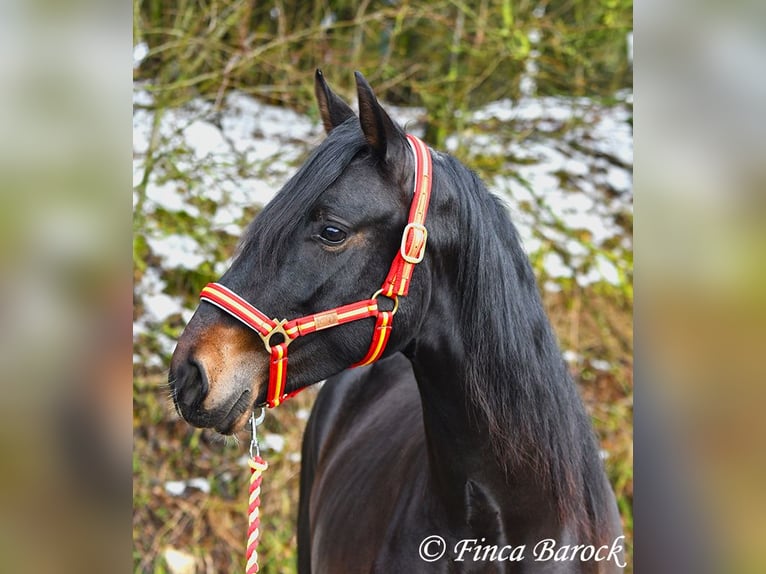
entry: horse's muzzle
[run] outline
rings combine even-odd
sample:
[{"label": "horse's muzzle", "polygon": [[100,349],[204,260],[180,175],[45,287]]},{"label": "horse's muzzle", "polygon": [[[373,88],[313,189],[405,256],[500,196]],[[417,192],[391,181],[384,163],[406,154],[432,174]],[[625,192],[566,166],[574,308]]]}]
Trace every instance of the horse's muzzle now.
[{"label": "horse's muzzle", "polygon": [[251,410],[255,398],[250,389],[246,388],[238,394],[231,395],[224,401],[219,401],[214,408],[205,408],[206,399],[208,395],[209,385],[205,369],[198,361],[192,359],[183,362],[176,368],[171,369],[170,377],[173,399],[177,410],[184,420],[194,426],[202,428],[213,428],[221,434],[231,434],[242,426],[246,414]]},{"label": "horse's muzzle", "polygon": [[180,338],[172,357],[169,374],[169,381],[175,406],[181,417],[194,426],[214,429],[223,434],[231,434],[243,426],[260,390],[268,376],[268,357],[261,352],[253,352],[261,342],[248,331],[237,325],[229,326],[193,318]]}]

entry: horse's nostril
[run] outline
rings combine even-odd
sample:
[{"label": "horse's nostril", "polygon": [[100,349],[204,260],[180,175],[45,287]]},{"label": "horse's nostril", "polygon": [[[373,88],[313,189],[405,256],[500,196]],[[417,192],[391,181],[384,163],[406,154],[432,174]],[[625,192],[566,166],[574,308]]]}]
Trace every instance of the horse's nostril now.
[{"label": "horse's nostril", "polygon": [[200,385],[201,397],[204,398],[208,394],[209,388],[209,384],[207,376],[206,371],[202,365],[194,358],[191,362],[196,369],[198,374],[198,378]]},{"label": "horse's nostril", "polygon": [[205,370],[195,359],[189,359],[177,374],[177,396],[179,404],[187,409],[194,409],[199,405],[207,394],[209,389],[208,381]]}]

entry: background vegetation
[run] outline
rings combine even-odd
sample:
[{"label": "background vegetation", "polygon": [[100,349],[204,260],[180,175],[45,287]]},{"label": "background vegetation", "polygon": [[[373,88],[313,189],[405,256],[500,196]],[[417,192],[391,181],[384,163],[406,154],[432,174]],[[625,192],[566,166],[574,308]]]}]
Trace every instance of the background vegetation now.
[{"label": "background vegetation", "polygon": [[[369,81],[389,103],[426,107],[429,111],[428,140],[442,148],[446,134],[460,128],[461,112],[501,98],[521,96],[523,72],[534,63],[537,95],[566,95],[610,98],[619,90],[632,86],[632,70],[627,57],[627,33],[632,30],[632,0],[451,0],[325,1],[278,0],[263,3],[250,0],[134,0],[134,42],[146,42],[150,53],[136,73],[161,106],[177,106],[201,94],[220,105],[227,90],[235,89],[304,111],[314,112],[311,75],[316,67],[365,71]],[[337,90],[349,97],[354,93],[353,76],[347,73],[333,82]]]},{"label": "background vegetation", "polygon": [[[631,124],[632,69],[628,54],[628,34],[632,28],[632,1],[620,0],[436,0],[340,1],[134,0],[134,44],[148,49],[134,69],[136,92],[135,118],[146,127],[146,145],[134,147],[134,301],[134,572],[241,572],[243,562],[247,471],[241,460],[247,446],[190,427],[175,416],[165,384],[168,356],[202,285],[216,278],[237,244],[238,230],[259,210],[256,202],[234,198],[237,182],[252,177],[278,187],[310,147],[310,135],[297,142],[283,139],[275,155],[254,158],[245,150],[224,161],[210,154],[201,158],[184,138],[184,129],[201,117],[212,126],[224,124],[233,105],[232,94],[245,94],[317,119],[313,99],[313,70],[323,67],[335,89],[351,102],[354,98],[352,69],[362,70],[384,102],[416,111],[414,121],[435,148],[449,148],[500,193],[511,194],[518,218],[527,220],[537,243],[529,252],[544,289],[543,297],[599,435],[630,543],[632,539],[632,213],[623,209],[607,214],[615,232],[604,238],[558,217],[551,195],[542,195],[531,180],[519,176],[534,160],[520,151],[543,142],[569,158],[588,158],[588,171],[575,175],[563,169],[552,175],[566,198],[592,191],[594,213],[618,198],[629,205],[633,187],[612,186],[604,175],[614,168],[630,172],[633,163],[590,144],[599,122],[616,106],[626,112],[620,121]],[[270,436],[265,454],[271,466],[264,480],[263,568],[267,572],[293,572],[300,439],[315,392],[309,390],[269,415],[264,432]],[[571,114],[506,119],[473,113],[495,101],[551,101],[571,107]],[[160,252],[156,237],[189,237],[200,263],[183,265]],[[180,302],[180,310],[161,317],[152,316],[147,284],[157,283],[162,295]],[[592,272],[600,258],[616,268],[616,280],[579,280]],[[157,202],[153,192],[170,187],[181,203],[174,209]],[[214,223],[226,209],[235,209],[234,228]],[[552,273],[547,261],[554,255],[571,273]],[[519,184],[526,194],[522,202],[503,181]],[[183,482],[184,492],[178,495],[168,483]],[[186,571],[177,565],[184,557],[190,560]]]}]

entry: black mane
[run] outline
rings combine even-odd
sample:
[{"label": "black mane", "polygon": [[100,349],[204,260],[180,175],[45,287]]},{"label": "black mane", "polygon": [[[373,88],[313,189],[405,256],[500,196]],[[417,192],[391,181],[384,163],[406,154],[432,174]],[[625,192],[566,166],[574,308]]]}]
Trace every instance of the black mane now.
[{"label": "black mane", "polygon": [[489,427],[493,450],[499,462],[507,471],[518,465],[531,465],[550,488],[563,522],[572,519],[587,509],[591,524],[581,524],[585,536],[596,535],[608,521],[607,486],[602,479],[598,450],[588,417],[568,372],[541,301],[532,269],[507,209],[498,198],[489,193],[479,178],[451,156],[434,154],[434,194],[448,194],[455,203],[452,225],[439,228],[439,233],[446,234],[448,242],[460,249],[457,292],[461,294],[459,319],[470,362],[467,395]]}]

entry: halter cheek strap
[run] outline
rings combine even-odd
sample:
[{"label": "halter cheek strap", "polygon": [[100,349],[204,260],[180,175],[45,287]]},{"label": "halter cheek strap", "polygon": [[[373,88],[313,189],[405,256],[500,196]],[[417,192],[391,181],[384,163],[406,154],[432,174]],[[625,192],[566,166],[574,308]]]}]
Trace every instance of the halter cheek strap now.
[{"label": "halter cheek strap", "polygon": [[[399,305],[398,297],[407,295],[414,268],[424,257],[428,232],[424,225],[431,193],[432,158],[427,147],[419,138],[408,134],[407,139],[415,156],[416,170],[413,197],[407,224],[404,229],[399,250],[396,255],[382,287],[368,299],[291,320],[270,319],[247,301],[220,283],[210,283],[201,292],[200,299],[218,307],[252,329],[262,339],[266,351],[270,353],[270,370],[266,404],[270,407],[275,407],[301,390],[285,393],[289,344],[298,337],[354,321],[372,317],[377,318],[370,347],[363,359],[351,366],[355,367],[367,365],[377,360],[382,356],[390,336],[393,320]],[[381,295],[394,301],[394,308],[389,311],[380,310],[377,299]],[[273,340],[276,334],[282,337],[279,342]]]}]

